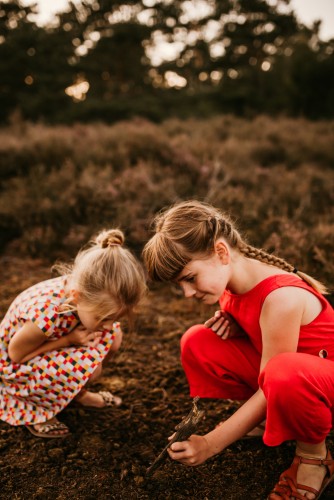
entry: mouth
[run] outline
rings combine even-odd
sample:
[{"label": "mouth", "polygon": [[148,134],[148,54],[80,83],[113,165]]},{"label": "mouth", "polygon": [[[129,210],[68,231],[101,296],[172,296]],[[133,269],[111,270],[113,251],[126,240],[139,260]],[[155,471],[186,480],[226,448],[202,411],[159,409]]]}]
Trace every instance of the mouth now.
[{"label": "mouth", "polygon": [[196,296],[195,298],[200,301],[203,301],[206,295],[205,294],[201,296]]}]

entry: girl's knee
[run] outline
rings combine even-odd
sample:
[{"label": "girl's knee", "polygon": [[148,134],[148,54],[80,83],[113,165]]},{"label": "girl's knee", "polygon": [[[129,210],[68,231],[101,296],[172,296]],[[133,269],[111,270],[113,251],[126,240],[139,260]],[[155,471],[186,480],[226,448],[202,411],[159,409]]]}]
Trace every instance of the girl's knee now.
[{"label": "girl's knee", "polygon": [[296,384],[301,373],[300,368],[300,362],[303,361],[300,354],[295,352],[279,353],[269,360],[259,377],[259,386],[266,392],[270,387],[270,390],[287,390]]},{"label": "girl's knee", "polygon": [[114,352],[118,351],[122,343],[123,337],[123,332],[120,330],[115,332],[115,335],[109,352],[115,353]]},{"label": "girl's knee", "polygon": [[91,382],[95,381],[101,375],[102,371],[102,363],[100,363],[96,368],[90,377],[89,380]]},{"label": "girl's knee", "polygon": [[203,344],[204,336],[207,335],[208,328],[201,324],[199,324],[191,327],[184,333],[181,339],[181,352],[182,356],[189,354],[187,353],[192,353],[197,350],[197,347],[201,344]]}]

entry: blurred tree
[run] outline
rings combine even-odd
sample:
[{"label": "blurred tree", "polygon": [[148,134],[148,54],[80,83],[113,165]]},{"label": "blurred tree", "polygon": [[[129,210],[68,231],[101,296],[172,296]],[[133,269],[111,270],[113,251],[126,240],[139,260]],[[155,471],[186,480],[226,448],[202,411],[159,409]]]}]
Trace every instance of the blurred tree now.
[{"label": "blurred tree", "polygon": [[9,113],[19,106],[19,95],[31,82],[29,75],[29,57],[27,50],[31,44],[35,37],[36,26],[28,21],[28,16],[32,11],[31,7],[22,8],[18,1],[14,0],[8,3],[0,3],[0,114],[1,122],[7,117]]},{"label": "blurred tree", "polygon": [[35,8],[22,7],[18,0],[1,3],[0,18],[0,77],[2,122],[14,110],[19,108],[25,117],[32,119],[44,118],[48,121],[103,120],[110,122],[135,115],[142,115],[158,121],[173,114],[184,117],[194,114],[205,116],[219,112],[231,112],[250,116],[258,112],[300,114],[315,118],[334,116],[334,40],[325,43],[319,40],[319,23],[310,28],[299,24],[287,0],[116,0],[84,0],[78,4],[70,2],[68,10],[58,15],[58,22],[43,28],[36,26],[30,16]]},{"label": "blurred tree", "polygon": [[5,119],[9,114],[19,109],[23,117],[34,120],[44,118],[48,121],[52,121],[57,114],[59,109],[66,109],[71,103],[65,94],[64,89],[70,85],[73,79],[73,71],[69,63],[73,50],[72,39],[61,29],[51,29],[38,27],[31,19],[36,7],[22,7],[19,2],[15,0],[8,3],[2,3],[0,13],[0,32],[1,36],[0,53],[0,108],[2,112],[1,121]]}]

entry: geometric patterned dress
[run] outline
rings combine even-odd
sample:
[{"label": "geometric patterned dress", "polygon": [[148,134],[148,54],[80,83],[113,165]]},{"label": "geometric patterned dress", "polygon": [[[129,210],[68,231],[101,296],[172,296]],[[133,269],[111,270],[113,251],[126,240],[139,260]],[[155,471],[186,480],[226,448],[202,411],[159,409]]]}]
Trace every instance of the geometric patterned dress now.
[{"label": "geometric patterned dress", "polygon": [[92,374],[108,353],[112,344],[118,326],[116,322],[112,331],[104,330],[98,345],[94,347],[86,346],[74,346],[59,348],[37,356],[24,363],[13,363],[8,355],[8,346],[10,340],[26,321],[30,320],[45,333],[46,341],[56,340],[72,331],[79,323],[77,316],[72,312],[60,312],[59,308],[66,301],[65,288],[65,276],[60,276],[34,285],[21,293],[12,303],[0,325],[0,419],[14,426],[35,424],[44,422],[52,418],[65,408],[80,391]]}]

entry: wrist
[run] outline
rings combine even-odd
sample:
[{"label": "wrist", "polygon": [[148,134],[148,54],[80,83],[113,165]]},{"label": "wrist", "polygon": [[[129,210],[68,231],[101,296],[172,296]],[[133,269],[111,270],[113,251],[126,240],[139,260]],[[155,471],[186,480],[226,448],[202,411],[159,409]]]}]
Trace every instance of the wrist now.
[{"label": "wrist", "polygon": [[217,445],[217,441],[213,440],[208,434],[204,436],[203,437],[206,443],[207,453],[207,458],[210,458],[218,454],[222,451],[223,451],[223,447],[221,450]]},{"label": "wrist", "polygon": [[65,347],[68,347],[72,345],[72,338],[71,334],[67,334],[69,335],[64,336],[65,343]]}]

